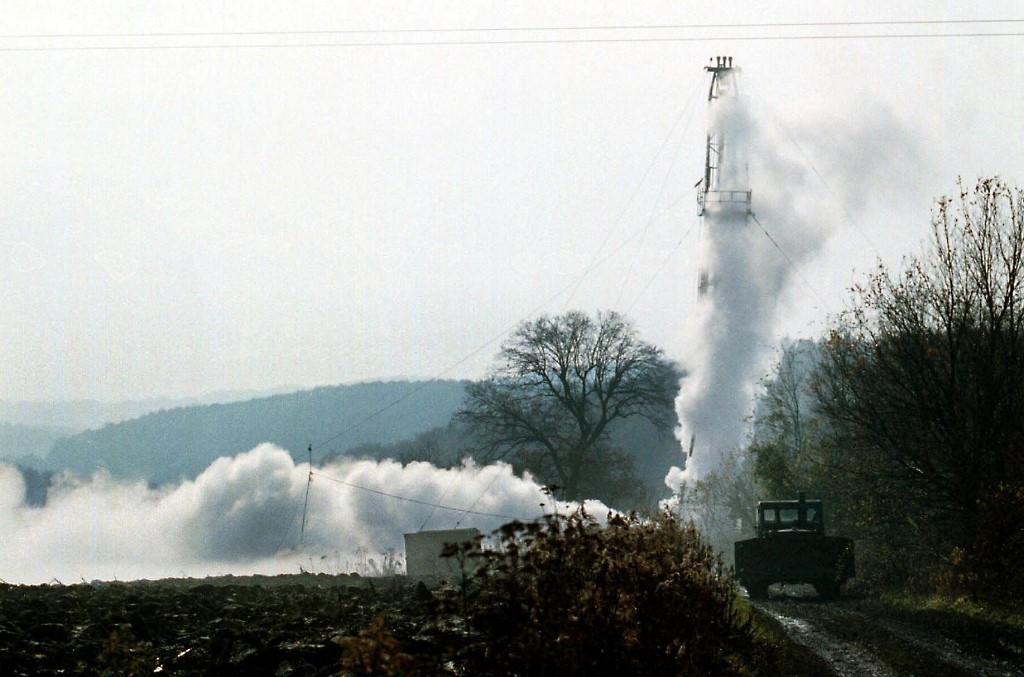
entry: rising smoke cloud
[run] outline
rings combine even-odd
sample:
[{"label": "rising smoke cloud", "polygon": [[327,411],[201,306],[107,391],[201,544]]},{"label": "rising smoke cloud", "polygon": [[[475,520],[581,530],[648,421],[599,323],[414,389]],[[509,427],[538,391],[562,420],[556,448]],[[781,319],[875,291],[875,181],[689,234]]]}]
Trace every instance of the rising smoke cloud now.
[{"label": "rising smoke cloud", "polygon": [[[703,479],[716,471],[727,454],[737,451],[745,443],[756,384],[765,371],[773,347],[780,299],[793,282],[799,268],[822,251],[840,218],[856,219],[873,195],[888,196],[894,184],[908,184],[906,167],[922,166],[917,135],[891,111],[874,104],[865,106],[861,117],[838,124],[833,120],[801,120],[799,126],[770,128],[752,117],[747,100],[741,96],[720,99],[709,104],[709,127],[718,129],[737,147],[749,152],[733,155],[734,163],[722,162],[722,182],[753,189],[752,218],[734,213],[709,213],[705,220],[701,256],[710,274],[711,292],[700,303],[684,363],[690,375],[683,381],[676,407],[682,424],[678,437],[685,451],[695,435],[694,452],[683,468],[673,467],[664,481],[676,493],[686,481]],[[808,148],[819,158],[835,191],[831,192],[803,152]]]},{"label": "rising smoke cloud", "polygon": [[[24,483],[17,468],[0,464],[0,537],[6,545],[0,557],[0,579],[14,583],[74,582],[191,576],[296,573],[300,570],[334,573],[358,571],[372,555],[403,550],[403,534],[426,528],[476,527],[487,534],[509,519],[472,514],[390,498],[382,493],[520,519],[533,519],[556,508],[531,477],[516,477],[507,464],[439,469],[427,463],[401,464],[395,461],[344,460],[316,470],[309,497],[306,528],[299,546],[299,533],[309,468],[276,446],[265,444],[235,457],[218,459],[194,480],[161,489],[115,480],[100,472],[87,479],[63,475],[51,489],[45,508],[24,505]],[[604,516],[608,508],[590,501],[585,506],[593,515]],[[567,512],[576,506],[559,502],[558,510]]]}]

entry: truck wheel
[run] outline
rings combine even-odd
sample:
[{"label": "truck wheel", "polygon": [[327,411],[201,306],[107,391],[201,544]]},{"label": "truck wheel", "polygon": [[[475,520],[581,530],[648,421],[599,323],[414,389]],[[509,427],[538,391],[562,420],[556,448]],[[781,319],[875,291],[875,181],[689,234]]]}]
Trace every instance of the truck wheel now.
[{"label": "truck wheel", "polygon": [[768,597],[768,591],[769,583],[762,581],[749,581],[745,585],[750,599],[764,599]]},{"label": "truck wheel", "polygon": [[834,581],[816,581],[814,587],[820,599],[831,599],[839,597],[840,593],[840,585]]}]

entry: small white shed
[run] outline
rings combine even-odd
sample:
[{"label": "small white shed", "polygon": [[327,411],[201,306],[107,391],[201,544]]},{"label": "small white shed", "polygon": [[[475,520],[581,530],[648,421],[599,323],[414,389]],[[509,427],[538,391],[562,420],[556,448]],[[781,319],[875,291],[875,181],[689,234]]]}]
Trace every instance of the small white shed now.
[{"label": "small white shed", "polygon": [[[404,534],[405,546],[405,554],[407,573],[410,577],[448,577],[459,573],[459,564],[455,558],[441,558],[441,553],[446,543],[459,543],[471,541],[480,535],[479,529],[471,528],[425,531]],[[477,562],[467,563],[467,570],[475,570]]]}]

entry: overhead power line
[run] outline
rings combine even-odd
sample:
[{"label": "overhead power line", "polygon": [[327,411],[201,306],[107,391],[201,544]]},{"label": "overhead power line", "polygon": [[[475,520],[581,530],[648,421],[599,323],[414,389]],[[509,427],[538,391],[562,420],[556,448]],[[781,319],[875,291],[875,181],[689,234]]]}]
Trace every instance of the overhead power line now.
[{"label": "overhead power line", "polygon": [[777,22],[696,23],[686,24],[654,24],[541,26],[416,28],[286,30],[220,31],[166,31],[87,33],[0,33],[0,39],[94,39],[125,38],[210,37],[253,37],[282,36],[419,34],[470,33],[577,32],[595,31],[750,29],[781,28],[874,27],[890,26],[895,27],[969,25],[999,25],[1024,23],[1023,19],[966,19],[900,20],[893,21],[871,20]]},{"label": "overhead power line", "polygon": [[[0,46],[0,52],[87,52],[118,51],[255,50],[359,48],[434,47],[582,44],[597,44],[767,42],[940,39],[1003,38],[1024,37],[1024,31],[924,32],[798,33],[725,35],[719,34],[659,36],[646,35],[630,36],[556,37],[463,39],[395,40],[361,40],[301,42],[199,42],[185,43],[14,45]],[[57,39],[140,39],[174,37],[180,38],[277,36],[282,37],[315,35],[310,32],[291,33],[277,32],[273,33],[160,34],[30,35],[16,35],[0,36],[0,40],[30,39],[34,40]],[[373,35],[408,34],[404,31],[372,31]],[[443,32],[457,33],[462,31],[455,29]],[[530,29],[511,29],[516,32]]]},{"label": "overhead power line", "polygon": [[[366,487],[326,475],[321,472],[317,471],[312,473],[315,477],[320,477],[329,481],[363,491],[403,501],[438,509],[467,514],[505,519],[519,519],[517,516],[479,511],[463,508],[454,507],[432,502],[420,500]],[[472,505],[475,506],[476,500]]]},{"label": "overhead power line", "polygon": [[754,214],[750,214],[751,218],[759,227],[771,244],[775,247],[785,260],[793,271],[798,275],[804,284],[818,299],[826,310],[830,309],[828,302],[822,297],[801,271],[792,258],[786,253],[760,220]]}]

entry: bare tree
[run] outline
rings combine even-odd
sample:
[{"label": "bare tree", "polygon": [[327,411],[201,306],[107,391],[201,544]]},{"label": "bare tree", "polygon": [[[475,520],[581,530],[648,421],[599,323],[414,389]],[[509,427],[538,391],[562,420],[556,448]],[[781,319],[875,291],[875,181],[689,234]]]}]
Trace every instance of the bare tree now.
[{"label": "bare tree", "polygon": [[855,302],[825,343],[818,388],[822,411],[845,436],[848,465],[872,468],[872,484],[864,487],[889,504],[892,518],[906,524],[930,524],[947,543],[969,548],[978,535],[978,513],[988,495],[1003,483],[1024,481],[1021,451],[1024,431],[1024,194],[995,179],[981,180],[972,191],[962,189],[959,199],[940,199],[933,221],[931,245],[923,256],[910,259],[898,275],[881,266],[866,284],[855,289]]},{"label": "bare tree", "polygon": [[504,344],[490,378],[468,386],[466,404],[456,417],[472,431],[489,459],[508,459],[537,475],[542,480],[560,485],[566,498],[581,499],[588,479],[607,473],[608,467],[622,464],[622,452],[609,447],[609,427],[614,421],[642,416],[664,430],[674,425],[674,398],[678,388],[678,373],[657,348],[640,340],[632,324],[615,312],[598,313],[594,318],[576,310],[557,317],[544,316],[521,324]]},{"label": "bare tree", "polygon": [[767,496],[783,498],[811,488],[809,484],[811,466],[819,461],[815,457],[818,427],[814,412],[815,396],[811,389],[811,379],[820,357],[818,343],[805,339],[794,342],[782,342],[779,360],[772,372],[762,380],[753,421],[753,434],[749,451],[753,457],[754,471],[761,489],[765,491]]},{"label": "bare tree", "polygon": [[682,514],[689,515],[700,531],[729,564],[733,563],[733,546],[737,540],[751,537],[754,533],[755,507],[759,498],[756,488],[753,470],[749,461],[740,450],[728,452],[714,471],[701,479],[681,484],[677,497]]}]

